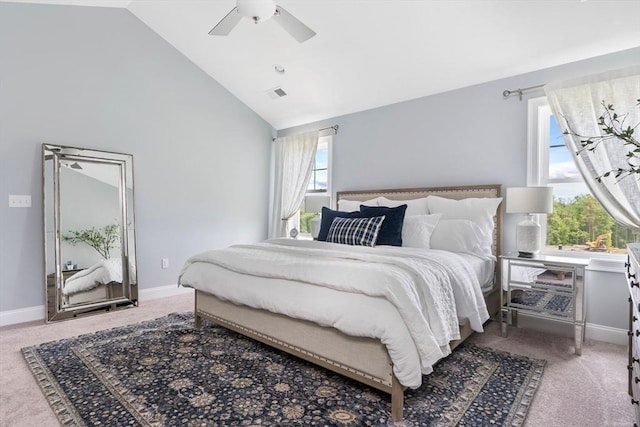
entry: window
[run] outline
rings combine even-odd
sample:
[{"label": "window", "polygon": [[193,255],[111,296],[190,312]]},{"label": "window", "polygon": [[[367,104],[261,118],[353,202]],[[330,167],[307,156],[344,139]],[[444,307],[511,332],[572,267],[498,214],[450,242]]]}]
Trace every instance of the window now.
[{"label": "window", "polygon": [[[319,138],[312,172],[307,188],[307,195],[331,195],[331,172],[332,142],[332,136],[322,136]],[[311,221],[316,214],[315,212],[305,212],[304,202],[300,211],[300,224],[299,229],[302,234],[311,234]]]},{"label": "window", "polygon": [[326,193],[328,189],[329,165],[329,149],[330,137],[319,137],[313,169],[307,189],[307,193]]},{"label": "window", "polygon": [[554,199],[554,213],[539,218],[546,238],[546,251],[562,250],[564,254],[571,251],[577,255],[587,253],[591,256],[626,253],[626,243],[635,241],[640,233],[617,224],[591,194],[575,164],[572,154],[564,144],[562,131],[547,102],[546,97],[529,100],[529,115],[528,168],[527,185],[534,186],[539,185],[553,187]]}]

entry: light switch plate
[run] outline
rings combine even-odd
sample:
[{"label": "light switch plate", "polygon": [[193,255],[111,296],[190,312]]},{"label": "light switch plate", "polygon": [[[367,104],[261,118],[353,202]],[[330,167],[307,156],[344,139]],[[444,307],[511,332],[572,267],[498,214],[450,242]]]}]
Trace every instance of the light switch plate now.
[{"label": "light switch plate", "polygon": [[9,195],[9,207],[22,207],[27,208],[31,207],[31,196],[29,195]]}]

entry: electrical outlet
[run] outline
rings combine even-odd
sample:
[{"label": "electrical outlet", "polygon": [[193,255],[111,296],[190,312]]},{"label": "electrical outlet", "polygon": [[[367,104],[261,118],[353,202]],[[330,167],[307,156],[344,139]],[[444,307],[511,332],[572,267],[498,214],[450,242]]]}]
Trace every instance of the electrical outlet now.
[{"label": "electrical outlet", "polygon": [[31,207],[31,195],[9,195],[9,207],[22,207],[27,208]]},{"label": "electrical outlet", "polygon": [[169,260],[168,258],[165,258],[161,259],[161,267],[162,269],[166,269],[169,268]]}]

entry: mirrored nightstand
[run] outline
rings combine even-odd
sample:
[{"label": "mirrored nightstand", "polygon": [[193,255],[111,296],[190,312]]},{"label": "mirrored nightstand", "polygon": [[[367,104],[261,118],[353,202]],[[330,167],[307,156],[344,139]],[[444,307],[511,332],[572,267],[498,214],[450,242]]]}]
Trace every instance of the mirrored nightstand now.
[{"label": "mirrored nightstand", "polygon": [[517,318],[519,313],[529,316],[542,318],[572,324],[574,328],[575,354],[580,355],[585,332],[586,308],[586,293],[585,268],[590,264],[590,259],[540,255],[534,258],[519,258],[516,253],[501,255],[502,267],[505,280],[501,295],[501,327],[502,335],[507,337],[508,325],[517,326]]}]

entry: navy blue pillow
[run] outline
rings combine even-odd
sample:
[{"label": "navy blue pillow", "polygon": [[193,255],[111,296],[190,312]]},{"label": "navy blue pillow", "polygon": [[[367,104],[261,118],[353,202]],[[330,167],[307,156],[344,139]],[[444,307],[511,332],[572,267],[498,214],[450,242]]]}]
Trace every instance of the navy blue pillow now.
[{"label": "navy blue pillow", "polygon": [[360,208],[360,217],[370,217],[385,216],[385,220],[383,222],[378,235],[376,245],[381,245],[402,246],[402,231],[405,214],[407,208],[407,204],[404,204],[397,207],[376,207],[361,205]]},{"label": "navy blue pillow", "polygon": [[360,211],[349,212],[333,210],[323,206],[321,217],[321,225],[317,240],[322,241],[326,241],[329,230],[333,221],[336,217],[351,218],[356,217],[360,217]]},{"label": "navy blue pillow", "polygon": [[384,215],[379,217],[361,218],[349,218],[335,217],[327,235],[327,242],[360,246],[367,246],[371,247],[375,246],[381,225],[385,219]]}]

